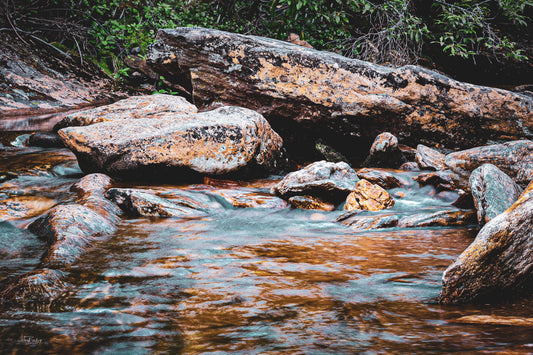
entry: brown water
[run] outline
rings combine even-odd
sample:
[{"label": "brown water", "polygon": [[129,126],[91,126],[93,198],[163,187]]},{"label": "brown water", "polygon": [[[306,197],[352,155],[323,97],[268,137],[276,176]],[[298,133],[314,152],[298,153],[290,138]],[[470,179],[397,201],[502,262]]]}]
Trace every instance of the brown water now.
[{"label": "brown water", "polygon": [[[334,221],[343,211],[318,212],[281,208],[235,208],[224,200],[220,190],[246,196],[270,198],[269,189],[277,177],[272,180],[239,183],[148,186],[168,198],[175,191],[185,189],[217,206],[210,216],[196,219],[158,218],[124,219],[115,235],[106,242],[98,244],[68,270],[68,280],[73,286],[69,294],[48,312],[33,312],[22,309],[2,309],[0,316],[0,353],[93,353],[130,354],[158,353],[261,354],[295,353],[302,354],[407,353],[533,353],[533,327],[459,323],[458,318],[469,315],[533,317],[533,300],[526,300],[503,305],[442,306],[433,302],[439,292],[442,272],[475,237],[476,228],[393,229],[359,233]],[[0,172],[12,172],[19,176],[0,184],[2,200],[15,201],[19,209],[15,216],[5,214],[0,225],[0,279],[28,271],[37,265],[45,246],[23,227],[53,205],[70,201],[72,196],[68,189],[81,175],[73,155],[66,150],[25,148],[1,148]],[[450,204],[436,195],[430,186],[420,189],[414,185],[396,191],[409,195],[394,208],[405,211]],[[404,173],[400,178],[408,181],[411,173]]]}]

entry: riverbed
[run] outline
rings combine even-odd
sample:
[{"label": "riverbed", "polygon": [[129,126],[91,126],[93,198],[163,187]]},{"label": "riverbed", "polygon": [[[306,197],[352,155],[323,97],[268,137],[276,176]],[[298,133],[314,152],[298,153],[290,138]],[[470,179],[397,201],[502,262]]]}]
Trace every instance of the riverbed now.
[{"label": "riverbed", "polygon": [[[533,299],[498,305],[443,306],[434,302],[440,290],[442,272],[474,239],[479,226],[399,229],[395,228],[367,231],[356,230],[335,221],[343,213],[342,206],[331,212],[292,209],[278,202],[269,190],[282,176],[271,176],[265,179],[250,181],[205,180],[190,184],[117,183],[121,186],[145,188],[170,199],[177,191],[197,195],[214,208],[207,216],[188,218],[123,217],[117,232],[106,241],[98,243],[66,270],[69,290],[62,298],[49,305],[3,308],[0,317],[0,353],[100,353],[123,354],[163,353],[212,354],[300,353],[304,354],[407,353],[453,352],[464,353],[533,352],[533,327],[466,322],[464,316],[479,316],[533,318]],[[69,187],[83,175],[69,150],[24,147],[22,134],[50,128],[40,120],[37,128],[20,119],[23,125],[14,124],[2,133],[0,172],[7,176],[0,185],[3,204],[0,214],[0,279],[30,271],[37,266],[46,245],[24,228],[54,205],[72,201],[74,196]],[[393,208],[404,212],[450,205],[450,201],[428,186],[421,188],[414,182],[389,191],[396,196],[406,197]],[[236,207],[232,198],[262,202],[248,208]],[[402,181],[412,181],[414,172],[393,172]]]}]

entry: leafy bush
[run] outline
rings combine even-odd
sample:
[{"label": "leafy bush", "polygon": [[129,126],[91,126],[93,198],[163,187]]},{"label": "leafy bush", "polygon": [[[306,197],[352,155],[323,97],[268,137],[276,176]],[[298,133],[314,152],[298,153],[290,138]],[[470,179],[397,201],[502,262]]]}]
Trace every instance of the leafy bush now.
[{"label": "leafy bush", "polygon": [[533,0],[347,0],[162,0],[36,0],[21,2],[2,0],[5,14],[0,21],[4,30],[12,28],[62,44],[80,53],[91,55],[107,72],[124,77],[129,73],[122,60],[131,52],[146,53],[147,46],[153,42],[157,29],[181,26],[202,26],[242,33],[285,39],[291,33],[297,34],[316,48],[336,51],[351,57],[396,65],[415,63],[426,48],[438,46],[446,55],[473,58],[478,55],[490,55],[495,58],[509,57],[519,60],[528,59],[505,32],[527,26],[531,20],[524,15],[533,7]]}]

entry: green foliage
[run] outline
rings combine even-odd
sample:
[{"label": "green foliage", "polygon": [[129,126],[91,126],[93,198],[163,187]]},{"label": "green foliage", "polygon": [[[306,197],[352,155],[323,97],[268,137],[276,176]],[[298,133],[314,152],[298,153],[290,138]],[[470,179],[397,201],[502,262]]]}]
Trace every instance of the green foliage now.
[{"label": "green foliage", "polygon": [[106,70],[119,78],[127,78],[129,69],[124,65],[124,59],[132,50],[141,55],[145,54],[149,45],[153,42],[158,29],[182,26],[201,26],[241,33],[260,35],[285,40],[290,33],[295,33],[316,48],[336,51],[348,56],[395,65],[415,63],[426,48],[438,46],[447,55],[473,59],[478,55],[490,55],[496,58],[505,56],[519,60],[526,60],[522,50],[511,40],[506,31],[518,32],[531,21],[525,15],[533,4],[532,0],[391,0],[154,0],[29,0],[6,7],[4,19],[12,19],[16,26],[45,38],[51,42],[61,43],[81,54],[89,54]]}]

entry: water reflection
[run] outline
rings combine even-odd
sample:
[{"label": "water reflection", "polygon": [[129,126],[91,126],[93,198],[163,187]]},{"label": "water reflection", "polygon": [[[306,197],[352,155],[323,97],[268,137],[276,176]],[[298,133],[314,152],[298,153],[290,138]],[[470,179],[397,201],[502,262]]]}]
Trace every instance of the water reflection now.
[{"label": "water reflection", "polygon": [[[218,198],[220,191],[234,191],[241,195],[266,196],[275,179],[243,183],[213,180],[194,185],[140,186],[169,199],[186,194],[193,195],[213,207],[213,213],[207,217],[187,219],[167,218],[125,218],[113,238],[98,244],[68,270],[68,282],[74,286],[64,298],[48,312],[35,313],[16,309],[3,309],[0,319],[0,352],[5,353],[184,353],[336,353],[359,353],[496,352],[508,349],[525,353],[531,350],[531,328],[483,324],[465,324],[456,320],[466,315],[488,315],[533,317],[533,301],[525,300],[512,304],[492,306],[440,306],[433,302],[440,289],[441,273],[472,240],[476,233],[475,228],[390,229],[371,232],[357,232],[335,221],[343,211],[323,212],[296,210],[281,206],[277,208],[238,208]],[[6,199],[27,198],[42,204],[68,202],[72,197],[69,189],[80,173],[71,154],[65,150],[25,149],[6,151],[0,169],[13,172],[15,178],[2,182],[1,191]],[[35,266],[44,247],[33,235],[19,229],[44,211],[33,207],[33,213],[16,217],[0,225],[1,278],[24,272]],[[430,188],[419,189],[415,183],[394,190],[407,196],[394,207],[400,212],[446,205],[456,196],[439,196]],[[410,182],[410,173],[405,173],[404,180]],[[18,243],[9,243],[13,235]]]}]

